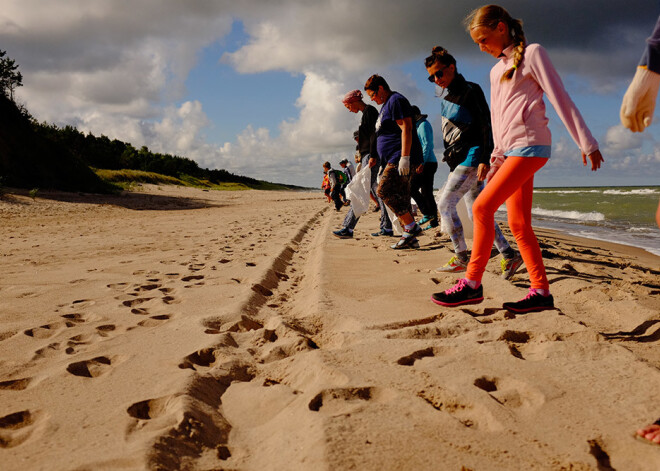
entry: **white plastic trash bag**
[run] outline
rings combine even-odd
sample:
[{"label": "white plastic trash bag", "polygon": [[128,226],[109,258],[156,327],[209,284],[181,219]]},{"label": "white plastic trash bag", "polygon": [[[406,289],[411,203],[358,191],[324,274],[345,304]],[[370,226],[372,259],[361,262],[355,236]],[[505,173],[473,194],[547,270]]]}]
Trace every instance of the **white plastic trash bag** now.
[{"label": "white plastic trash bag", "polygon": [[370,199],[371,179],[371,175],[372,169],[366,164],[355,176],[345,189],[347,199],[350,200],[355,217],[359,217],[368,211]]},{"label": "white plastic trash bag", "polygon": [[386,205],[385,205],[388,215],[392,224],[392,229],[394,234],[398,236],[402,235],[404,231],[398,218],[392,210]]}]

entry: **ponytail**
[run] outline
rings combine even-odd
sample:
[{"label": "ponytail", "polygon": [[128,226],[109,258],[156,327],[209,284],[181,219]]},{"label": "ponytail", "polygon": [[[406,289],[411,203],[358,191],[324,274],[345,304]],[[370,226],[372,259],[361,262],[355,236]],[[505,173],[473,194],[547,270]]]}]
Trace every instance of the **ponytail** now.
[{"label": "ponytail", "polygon": [[513,66],[505,71],[500,80],[500,82],[511,80],[515,72],[522,64],[524,57],[526,42],[525,36],[522,27],[522,21],[520,20],[511,18],[508,24],[512,37],[514,46],[513,53]]}]

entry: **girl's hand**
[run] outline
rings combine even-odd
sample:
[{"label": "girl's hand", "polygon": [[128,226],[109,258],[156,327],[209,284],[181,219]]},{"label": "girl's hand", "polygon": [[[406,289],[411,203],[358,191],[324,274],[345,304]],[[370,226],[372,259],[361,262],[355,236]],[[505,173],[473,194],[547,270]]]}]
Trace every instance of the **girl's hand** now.
[{"label": "girl's hand", "polygon": [[481,162],[478,166],[477,173],[478,180],[481,181],[485,180],[490,169],[489,165],[482,163]]},{"label": "girl's hand", "polygon": [[588,156],[591,162],[591,171],[595,171],[599,169],[604,160],[600,151],[601,150],[597,150],[587,156],[583,151],[582,156],[583,164],[584,166],[588,165],[586,160]]}]

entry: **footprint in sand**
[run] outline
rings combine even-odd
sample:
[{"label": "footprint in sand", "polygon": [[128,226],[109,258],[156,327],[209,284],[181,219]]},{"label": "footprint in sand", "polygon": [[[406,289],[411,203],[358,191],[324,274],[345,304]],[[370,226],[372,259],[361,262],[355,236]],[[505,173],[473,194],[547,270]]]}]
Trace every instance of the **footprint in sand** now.
[{"label": "footprint in sand", "polygon": [[147,315],[149,314],[149,310],[145,308],[133,308],[132,310],[131,308],[131,313],[137,315]]},{"label": "footprint in sand", "polygon": [[181,281],[187,282],[191,281],[200,280],[204,279],[204,276],[202,275],[189,275],[181,278]]},{"label": "footprint in sand", "polygon": [[81,335],[76,335],[68,339],[67,343],[67,347],[64,352],[68,355],[71,355],[79,352],[81,346],[85,346],[90,344],[93,342],[94,334],[79,334]]},{"label": "footprint in sand", "polygon": [[79,299],[81,300],[76,300],[71,303],[71,305],[77,308],[83,308],[91,306],[95,304],[95,301],[91,300],[83,299]]},{"label": "footprint in sand", "polygon": [[51,337],[56,334],[57,330],[58,330],[64,327],[64,323],[58,322],[44,325],[37,327],[25,330],[24,334],[31,337],[39,339],[46,339]]},{"label": "footprint in sand", "polygon": [[159,398],[146,400],[134,403],[127,409],[127,413],[133,418],[141,420],[151,420],[159,417],[166,413],[171,402],[171,401],[178,396],[173,395],[170,395]]},{"label": "footprint in sand", "polygon": [[12,413],[0,418],[0,448],[11,448],[21,444],[29,438],[33,433],[35,424],[40,420],[41,413],[37,411],[24,410],[18,412]]},{"label": "footprint in sand", "polygon": [[104,356],[101,356],[88,360],[72,363],[67,366],[67,371],[73,375],[81,377],[94,378],[104,374],[109,369],[113,362],[111,358]]},{"label": "footprint in sand", "polygon": [[154,298],[135,298],[135,299],[123,301],[122,304],[127,307],[131,307],[147,302]]},{"label": "footprint in sand", "polygon": [[339,388],[327,389],[320,392],[309,402],[308,407],[310,411],[321,412],[331,415],[341,415],[348,414],[364,407],[367,402],[374,399],[377,392],[376,388],[368,387],[358,387],[356,388]]},{"label": "footprint in sand", "polygon": [[138,322],[138,325],[142,327],[155,327],[161,324],[171,318],[171,315],[167,314],[159,315],[152,316],[147,319]]},{"label": "footprint in sand", "polygon": [[123,291],[127,289],[129,285],[129,283],[123,282],[119,283],[115,283],[109,284],[107,286],[108,288],[120,291]]},{"label": "footprint in sand", "polygon": [[481,429],[492,432],[502,430],[504,427],[494,416],[487,406],[483,404],[476,403],[453,392],[436,386],[431,386],[417,393],[417,396],[421,398],[438,411],[450,414],[466,427],[476,429]]},{"label": "footprint in sand", "polygon": [[173,304],[177,304],[181,302],[181,300],[172,296],[165,296],[161,298],[162,302],[169,305]]},{"label": "footprint in sand", "polygon": [[545,395],[539,390],[527,383],[511,378],[502,378],[483,376],[474,380],[474,385],[478,388],[486,392],[496,401],[507,408],[514,409],[536,409],[544,404],[546,401]]},{"label": "footprint in sand", "polygon": [[59,354],[60,346],[60,342],[55,342],[57,343],[52,343],[46,346],[35,351],[32,360],[37,360],[39,359],[53,357]]},{"label": "footprint in sand", "polygon": [[153,284],[147,284],[136,287],[135,290],[137,292],[151,291],[161,287],[161,285],[156,283],[151,283]]},{"label": "footprint in sand", "polygon": [[79,313],[73,313],[69,314],[65,314],[60,316],[66,320],[66,324],[69,328],[76,324],[81,324],[87,322],[88,318],[84,315]]},{"label": "footprint in sand", "polygon": [[0,341],[3,341],[8,339],[12,337],[18,333],[18,331],[6,331],[4,332],[0,332]]},{"label": "footprint in sand", "polygon": [[101,337],[108,337],[110,332],[112,332],[116,330],[116,326],[112,324],[108,324],[106,325],[97,326],[96,328],[97,332]]},{"label": "footprint in sand", "polygon": [[529,333],[520,331],[506,330],[498,339],[498,341],[504,341],[507,343],[510,353],[515,357],[523,360],[525,359],[522,352],[520,350],[518,345],[528,343],[531,337]]},{"label": "footprint in sand", "polygon": [[412,366],[418,360],[428,357],[434,357],[435,353],[434,348],[430,347],[425,349],[416,351],[409,355],[401,358],[397,361],[397,364],[407,366]]},{"label": "footprint in sand", "polygon": [[218,349],[212,348],[204,348],[186,356],[183,360],[178,366],[182,369],[186,369],[187,368],[195,370],[195,366],[200,366],[206,368],[211,366],[217,361],[217,357]]},{"label": "footprint in sand", "polygon": [[0,390],[11,390],[16,391],[25,390],[33,380],[32,378],[23,378],[21,379],[9,380],[0,382]]}]

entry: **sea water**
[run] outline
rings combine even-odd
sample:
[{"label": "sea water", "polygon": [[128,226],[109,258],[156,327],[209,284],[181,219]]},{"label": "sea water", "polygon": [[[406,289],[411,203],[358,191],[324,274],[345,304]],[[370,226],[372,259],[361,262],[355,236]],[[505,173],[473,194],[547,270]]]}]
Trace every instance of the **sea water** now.
[{"label": "sea water", "polygon": [[[660,186],[648,186],[644,187],[590,187],[568,188],[535,188],[534,193],[532,213],[533,225],[540,228],[554,229],[577,236],[623,244],[641,248],[660,256],[660,230],[656,224],[655,217],[660,198]],[[506,218],[506,209],[503,205],[497,213],[498,218]]]}]

